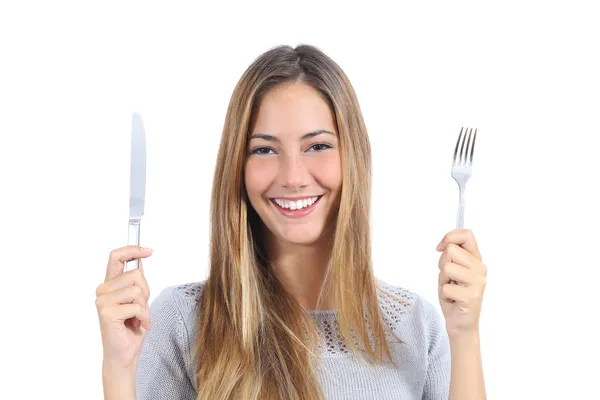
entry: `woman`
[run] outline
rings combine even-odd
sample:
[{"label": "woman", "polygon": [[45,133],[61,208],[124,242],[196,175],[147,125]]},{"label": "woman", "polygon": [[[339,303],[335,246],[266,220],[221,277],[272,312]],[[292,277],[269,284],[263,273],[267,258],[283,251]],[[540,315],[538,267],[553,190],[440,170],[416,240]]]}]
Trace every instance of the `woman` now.
[{"label": "woman", "polygon": [[[143,274],[142,260],[152,253],[131,245],[111,251],[105,282],[96,290],[104,350],[103,378],[105,399],[180,399],[448,399],[485,399],[480,357],[478,323],[486,270],[470,230],[453,230],[440,242],[439,294],[446,325],[430,303],[406,289],[388,284],[374,277],[371,261],[370,232],[371,156],[369,140],[356,96],[348,78],[336,63],[313,46],[303,45],[293,48],[284,45],[267,51],[253,62],[235,88],[227,111],[214,178],[211,207],[210,275],[206,281],[173,286],[160,293],[148,311],[149,290]],[[140,269],[123,273],[124,262],[140,257]],[[460,285],[448,284],[452,278]]]}]

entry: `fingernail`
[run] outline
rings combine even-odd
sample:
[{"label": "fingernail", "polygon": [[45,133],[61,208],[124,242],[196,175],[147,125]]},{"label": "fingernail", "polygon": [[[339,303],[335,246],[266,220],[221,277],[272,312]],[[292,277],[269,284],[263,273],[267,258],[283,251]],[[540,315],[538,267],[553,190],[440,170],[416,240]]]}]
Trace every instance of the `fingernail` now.
[{"label": "fingernail", "polygon": [[153,249],[149,248],[143,248],[141,249],[143,252],[152,253],[153,251]]},{"label": "fingernail", "polygon": [[443,244],[443,240],[437,245],[436,250],[441,251],[442,249]]}]

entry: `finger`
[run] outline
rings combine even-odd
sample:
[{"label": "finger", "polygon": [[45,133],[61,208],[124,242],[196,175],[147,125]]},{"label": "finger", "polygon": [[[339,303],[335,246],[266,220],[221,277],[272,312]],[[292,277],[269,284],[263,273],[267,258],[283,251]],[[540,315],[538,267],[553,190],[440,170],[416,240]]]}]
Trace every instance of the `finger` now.
[{"label": "finger", "polygon": [[474,256],[480,260],[482,259],[479,250],[477,242],[472,231],[468,229],[455,229],[444,236],[442,240],[438,245],[437,250],[442,252],[448,244],[452,243],[457,245],[463,248],[474,255]]},{"label": "finger", "polygon": [[109,292],[97,297],[96,302],[96,306],[100,309],[126,304],[138,304],[147,309],[147,301],[141,288],[137,286],[129,286]]},{"label": "finger", "polygon": [[470,289],[464,286],[457,285],[451,284],[444,284],[441,288],[441,298],[444,302],[449,303],[457,302],[464,305],[468,304],[470,297]]},{"label": "finger", "polygon": [[133,245],[129,245],[118,249],[115,249],[110,252],[109,259],[107,266],[105,281],[109,280],[118,275],[123,273],[125,262],[130,261],[136,258],[144,258],[148,257],[152,254],[152,250]]},{"label": "finger", "polygon": [[130,245],[117,249],[112,250],[109,256],[109,262],[108,260],[106,280],[110,279],[122,273],[124,269],[125,263],[134,259],[140,259],[148,257],[152,254],[152,249],[142,247],[134,245]]},{"label": "finger", "polygon": [[114,291],[127,287],[134,286],[139,287],[142,291],[146,300],[148,300],[150,296],[150,290],[142,270],[138,268],[121,274],[98,286],[96,293],[97,297],[105,294]]},{"label": "finger", "polygon": [[[102,319],[108,319],[113,322],[122,323],[137,330],[142,325],[146,330],[150,330],[149,317],[149,308],[148,303],[144,298],[140,288],[135,286],[128,287],[112,292],[98,298],[96,302],[99,314]],[[119,309],[115,307],[131,306],[136,305],[142,308],[141,315],[128,313],[123,314],[119,314]],[[130,309],[130,307],[126,307],[124,310]],[[148,316],[144,317],[145,312]]]},{"label": "finger", "polygon": [[478,276],[468,269],[460,265],[451,262],[447,262],[449,263],[444,264],[439,274],[438,282],[440,286],[447,284],[449,284],[452,279],[461,285],[468,286],[480,283],[479,282]]},{"label": "finger", "polygon": [[148,330],[149,330],[151,325],[150,320],[150,313],[148,309],[136,303],[132,303],[130,304],[123,304],[110,307],[102,308],[99,312],[101,319],[108,320],[120,323],[125,323],[125,321],[132,318],[136,318],[140,321],[142,326]]},{"label": "finger", "polygon": [[446,263],[451,262],[458,264],[472,270],[480,275],[485,274],[485,267],[481,261],[481,260],[463,248],[453,243],[449,243],[439,258],[438,265],[440,270]]}]

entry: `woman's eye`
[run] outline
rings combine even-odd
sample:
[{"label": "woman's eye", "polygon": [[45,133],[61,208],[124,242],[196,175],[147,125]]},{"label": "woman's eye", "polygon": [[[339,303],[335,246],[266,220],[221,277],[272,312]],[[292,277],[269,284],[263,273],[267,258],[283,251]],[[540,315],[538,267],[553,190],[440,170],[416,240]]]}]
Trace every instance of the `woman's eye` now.
[{"label": "woman's eye", "polygon": [[325,150],[331,148],[333,148],[329,145],[320,143],[318,143],[313,145],[308,149],[313,149],[316,151],[320,151]]},{"label": "woman's eye", "polygon": [[251,151],[251,154],[265,155],[270,153],[267,153],[272,150],[271,148],[267,147],[259,147]]}]

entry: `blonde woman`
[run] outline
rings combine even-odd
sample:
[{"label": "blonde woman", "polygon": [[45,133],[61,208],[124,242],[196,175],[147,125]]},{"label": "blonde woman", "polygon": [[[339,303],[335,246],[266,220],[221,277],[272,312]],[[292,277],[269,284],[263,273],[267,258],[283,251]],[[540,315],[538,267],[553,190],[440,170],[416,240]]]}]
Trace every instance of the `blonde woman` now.
[{"label": "blonde woman", "polygon": [[148,257],[151,252],[132,245],[111,251],[105,282],[97,288],[97,303],[104,349],[103,382],[106,399],[325,399],[485,399],[485,394],[480,356],[478,322],[487,273],[471,231],[458,229],[447,234],[438,247],[440,253],[439,295],[444,319],[429,302],[409,290],[377,279],[372,272],[370,237],[371,155],[369,140],[356,95],[346,75],[336,63],[314,46],[276,47],[259,56],[244,73],[232,94],[223,130],[214,177],[211,206],[210,274],[207,280],[165,288],[148,308],[149,289],[141,268],[123,273],[124,261]]}]

